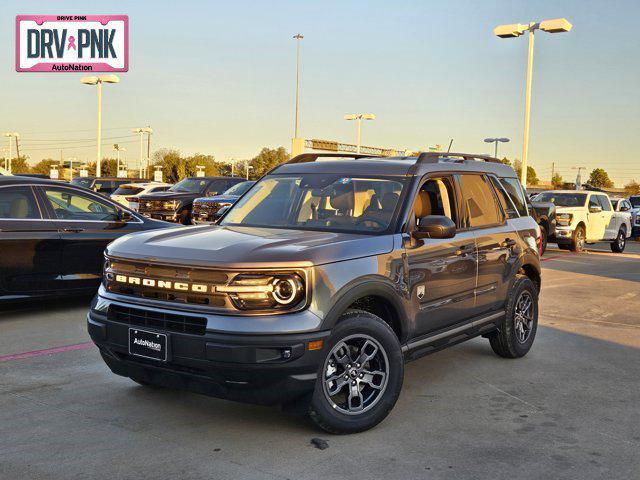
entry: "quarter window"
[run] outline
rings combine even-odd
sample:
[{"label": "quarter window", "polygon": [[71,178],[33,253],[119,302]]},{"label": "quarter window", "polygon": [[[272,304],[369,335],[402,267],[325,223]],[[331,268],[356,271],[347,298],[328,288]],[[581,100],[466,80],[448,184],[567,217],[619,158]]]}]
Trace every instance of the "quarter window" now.
[{"label": "quarter window", "polygon": [[34,195],[30,187],[16,187],[0,188],[0,218],[21,220],[22,219],[37,219],[41,218]]},{"label": "quarter window", "polygon": [[502,223],[503,219],[501,214],[492,189],[485,177],[478,175],[461,175],[460,178],[462,189],[463,202],[466,207],[466,213],[468,220],[468,226],[474,228],[485,227]]},{"label": "quarter window", "polygon": [[517,218],[520,216],[519,213],[513,204],[510,198],[499,181],[494,177],[489,177],[498,197],[498,199],[504,211],[509,219],[513,218]]},{"label": "quarter window", "polygon": [[517,210],[520,216],[527,216],[528,214],[525,197],[520,182],[515,178],[501,178],[500,181],[502,185],[505,189],[511,199]]},{"label": "quarter window", "polygon": [[56,218],[64,220],[72,220],[115,221],[118,217],[116,207],[101,201],[94,197],[89,195],[68,189],[56,189],[52,188],[43,190],[55,214]]}]

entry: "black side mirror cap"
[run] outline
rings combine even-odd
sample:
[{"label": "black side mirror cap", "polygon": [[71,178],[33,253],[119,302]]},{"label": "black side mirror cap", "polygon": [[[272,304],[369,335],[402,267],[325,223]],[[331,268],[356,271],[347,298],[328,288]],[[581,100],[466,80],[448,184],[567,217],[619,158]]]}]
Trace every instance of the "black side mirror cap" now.
[{"label": "black side mirror cap", "polygon": [[456,224],[448,217],[440,215],[430,215],[421,218],[420,223],[417,227],[414,233],[414,237],[420,239],[428,238],[435,239],[444,239],[453,238],[456,233]]}]

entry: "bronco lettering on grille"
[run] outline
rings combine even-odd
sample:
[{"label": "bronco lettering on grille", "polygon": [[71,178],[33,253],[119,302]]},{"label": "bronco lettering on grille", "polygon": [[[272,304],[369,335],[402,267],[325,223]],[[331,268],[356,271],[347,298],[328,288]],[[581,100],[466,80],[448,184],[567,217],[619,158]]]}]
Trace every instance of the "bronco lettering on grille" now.
[{"label": "bronco lettering on grille", "polygon": [[153,288],[182,291],[189,291],[199,293],[215,292],[215,287],[204,284],[200,284],[183,282],[176,282],[146,278],[130,276],[119,274],[115,275],[115,280],[117,283],[121,283],[133,285],[142,285]]}]

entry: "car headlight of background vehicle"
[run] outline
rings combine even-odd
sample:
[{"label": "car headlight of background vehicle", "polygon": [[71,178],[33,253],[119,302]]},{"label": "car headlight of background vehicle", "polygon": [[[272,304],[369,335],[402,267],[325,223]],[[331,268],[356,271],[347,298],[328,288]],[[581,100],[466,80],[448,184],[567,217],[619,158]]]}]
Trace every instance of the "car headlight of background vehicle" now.
[{"label": "car headlight of background vehicle", "polygon": [[564,226],[569,226],[571,223],[573,216],[573,214],[569,213],[561,213],[556,215],[556,219],[557,225]]},{"label": "car headlight of background vehicle", "polygon": [[174,200],[172,201],[167,201],[163,203],[163,209],[170,210],[174,210],[178,207],[179,203],[179,201]]},{"label": "car headlight of background vehicle", "polygon": [[303,277],[297,273],[270,273],[268,274],[238,274],[228,285],[216,286],[216,291],[227,294],[237,309],[244,310],[293,310],[303,306],[306,299],[306,286]]}]

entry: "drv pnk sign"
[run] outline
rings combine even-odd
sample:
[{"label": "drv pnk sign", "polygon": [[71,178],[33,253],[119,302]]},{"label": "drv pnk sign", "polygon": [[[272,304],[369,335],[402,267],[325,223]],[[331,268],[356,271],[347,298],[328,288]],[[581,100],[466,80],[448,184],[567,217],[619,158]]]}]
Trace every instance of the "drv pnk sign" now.
[{"label": "drv pnk sign", "polygon": [[128,15],[17,15],[16,20],[16,71],[24,72],[128,72]]}]

